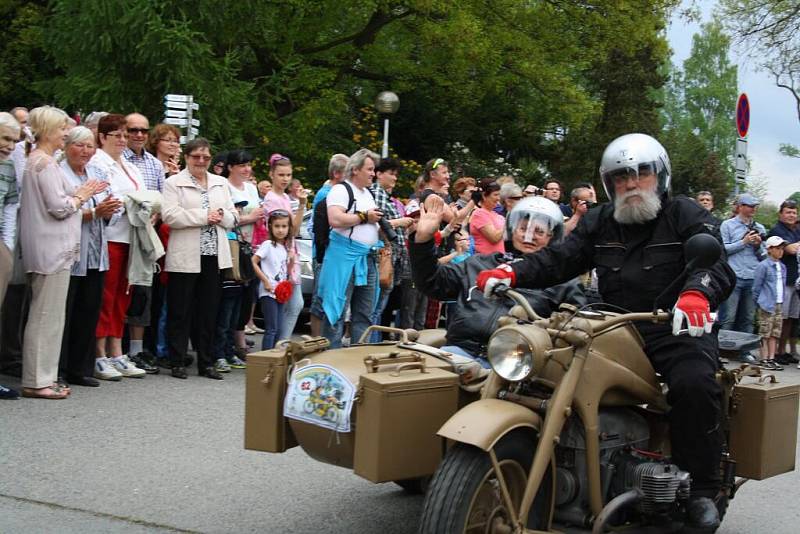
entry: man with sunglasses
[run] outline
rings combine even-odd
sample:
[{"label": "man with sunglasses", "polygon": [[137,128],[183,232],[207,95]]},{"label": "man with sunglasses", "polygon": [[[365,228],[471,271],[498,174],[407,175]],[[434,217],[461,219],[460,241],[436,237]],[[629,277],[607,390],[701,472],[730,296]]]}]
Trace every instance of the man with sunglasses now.
[{"label": "man with sunglasses", "polygon": [[[132,113],[126,116],[127,147],[122,154],[123,158],[140,170],[147,189],[162,192],[165,178],[165,172],[161,161],[144,149],[149,136],[149,122],[146,117],[138,113]],[[138,367],[150,374],[157,374],[159,370],[153,352],[144,350],[145,329],[150,326],[153,291],[151,286],[136,286],[136,293],[140,305],[136,307],[142,312],[132,315],[128,315],[126,321],[129,326],[130,344],[130,360]],[[158,284],[158,273],[154,277],[154,284]],[[161,309],[158,302],[156,308]]]},{"label": "man with sunglasses", "polygon": [[644,341],[645,350],[654,368],[669,386],[668,400],[673,461],[692,475],[691,496],[688,505],[688,523],[697,530],[712,531],[719,525],[719,515],[714,500],[720,489],[720,466],[723,437],[720,430],[721,390],[715,378],[718,366],[718,349],[712,330],[710,311],[727,298],[736,279],[723,255],[711,268],[694,270],[684,279],[682,274],[687,264],[682,245],[691,236],[702,233],[716,235],[716,228],[707,211],[685,196],[670,196],[671,169],[668,154],[659,142],[645,134],[627,134],[613,141],[606,149],[601,160],[600,173],[609,202],[587,212],[572,233],[562,241],[535,253],[525,255],[521,261],[479,273],[477,286],[487,295],[500,283],[513,287],[544,288],[571,279],[596,267],[599,292],[604,302],[613,306],[614,311],[648,312],[657,307],[674,309],[673,325],[642,323],[635,324]]},{"label": "man with sunglasses", "polygon": [[[795,200],[788,199],[781,204],[779,210],[779,220],[769,232],[769,237],[774,236],[780,237],[788,243],[784,248],[784,253],[781,259],[786,270],[786,284],[784,289],[782,330],[776,357],[778,363],[784,364],[798,363],[796,337],[792,333],[797,326],[800,315],[800,298],[796,289],[796,282],[798,278],[798,250],[800,250],[800,225],[797,220],[797,204]],[[783,353],[788,342],[789,350]]]}]

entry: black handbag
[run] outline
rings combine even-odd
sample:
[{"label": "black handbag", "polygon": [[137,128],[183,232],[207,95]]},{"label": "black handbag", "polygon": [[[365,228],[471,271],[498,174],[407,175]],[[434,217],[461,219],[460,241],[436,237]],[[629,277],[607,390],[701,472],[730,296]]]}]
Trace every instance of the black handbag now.
[{"label": "black handbag", "polygon": [[234,231],[236,235],[236,239],[229,239],[233,267],[224,270],[224,276],[226,280],[247,283],[255,278],[255,271],[252,264],[253,250],[251,243],[244,239],[240,229],[237,227]]}]

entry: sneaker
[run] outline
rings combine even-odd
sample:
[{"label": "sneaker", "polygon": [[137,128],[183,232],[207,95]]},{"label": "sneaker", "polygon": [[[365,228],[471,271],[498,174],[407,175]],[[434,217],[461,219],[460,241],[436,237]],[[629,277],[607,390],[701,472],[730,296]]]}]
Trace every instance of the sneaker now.
[{"label": "sneaker", "polygon": [[228,360],[229,368],[240,369],[245,369],[246,367],[246,362],[242,360],[236,356],[233,356]]},{"label": "sneaker", "polygon": [[109,358],[105,357],[103,358],[99,358],[95,360],[94,377],[98,379],[105,380],[117,381],[121,380],[123,375],[113,366]]},{"label": "sneaker", "polygon": [[216,360],[214,367],[218,372],[223,373],[227,373],[231,372],[231,367],[228,363],[224,358],[220,358]]},{"label": "sneaker", "polygon": [[244,331],[246,335],[263,334],[264,330],[255,325],[246,325]]},{"label": "sneaker", "polygon": [[741,354],[740,361],[743,363],[758,365],[758,360],[752,354],[746,353],[742,355]]},{"label": "sneaker", "polygon": [[5,387],[7,386],[0,385],[0,399],[10,399],[8,400],[18,399],[20,396],[19,392],[11,388]]},{"label": "sneaker", "polygon": [[160,368],[155,364],[155,358],[150,358],[148,353],[142,352],[135,355],[129,357],[130,362],[140,369],[144,370],[148,374],[157,374],[160,372]]},{"label": "sneaker", "polygon": [[111,364],[121,375],[126,377],[141,378],[145,376],[146,372],[142,369],[138,368],[134,363],[130,361],[127,355],[123,355],[121,356],[109,359]]}]

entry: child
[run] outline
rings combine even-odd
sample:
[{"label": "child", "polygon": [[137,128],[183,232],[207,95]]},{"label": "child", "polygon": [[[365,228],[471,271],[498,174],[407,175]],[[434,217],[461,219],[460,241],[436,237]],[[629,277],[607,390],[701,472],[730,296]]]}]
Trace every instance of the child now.
[{"label": "child", "polygon": [[784,370],[775,360],[775,355],[778,341],[781,337],[783,296],[786,280],[786,271],[781,261],[787,241],[778,236],[773,236],[766,240],[766,244],[768,257],[759,263],[755,270],[753,286],[753,297],[756,303],[759,328],[759,333],[762,338],[760,365],[766,369],[773,370]]},{"label": "child", "polygon": [[252,259],[256,275],[261,282],[259,289],[259,299],[264,320],[264,332],[262,340],[262,350],[272,349],[276,343],[281,322],[283,318],[283,304],[277,301],[275,292],[276,286],[281,282],[289,279],[295,260],[291,238],[293,225],[288,210],[277,209],[270,212],[267,223],[269,239],[263,242]]}]

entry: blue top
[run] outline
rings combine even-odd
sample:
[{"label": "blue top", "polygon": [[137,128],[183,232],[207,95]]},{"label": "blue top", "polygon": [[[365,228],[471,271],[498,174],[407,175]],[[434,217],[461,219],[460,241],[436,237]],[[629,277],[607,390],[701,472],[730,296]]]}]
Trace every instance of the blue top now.
[{"label": "blue top", "polygon": [[[759,247],[745,244],[742,239],[750,230],[749,225],[744,223],[738,216],[721,222],[720,231],[722,239],[728,258],[728,263],[739,279],[753,279],[755,269],[766,254],[766,249],[763,242]],[[761,234],[766,234],[765,228],[760,223],[754,222],[752,228]]]},{"label": "blue top", "polygon": [[[770,257],[762,261],[756,268],[752,292],[754,300],[759,308],[770,313],[774,313],[777,300],[777,293],[778,283],[783,288],[786,283],[786,270],[781,262],[775,260]],[[781,281],[777,280],[779,271],[781,276]],[[785,290],[783,293],[785,299]]]},{"label": "blue top", "polygon": [[346,303],[346,291],[351,277],[354,273],[354,286],[362,286],[367,285],[367,276],[368,272],[367,257],[371,250],[370,246],[348,238],[337,232],[331,232],[329,245],[326,251],[318,283],[318,291],[323,304],[323,309],[331,325],[336,323],[344,311]]},{"label": "blue top", "polygon": [[[793,229],[787,226],[782,222],[778,221],[774,227],[770,231],[770,236],[775,235],[781,237],[790,244],[800,242],[800,224],[796,225]],[[786,268],[786,285],[793,285],[798,277],[798,262],[800,262],[800,255],[792,255],[788,254],[784,250],[784,255],[781,260]]]},{"label": "blue top", "polygon": [[312,211],[312,215],[309,219],[307,226],[308,233],[310,237],[312,246],[312,259],[316,259],[315,241],[314,237],[313,222],[313,214],[314,210],[319,203],[326,198],[332,187],[329,182],[326,182],[317,192],[313,199],[311,211]]}]

